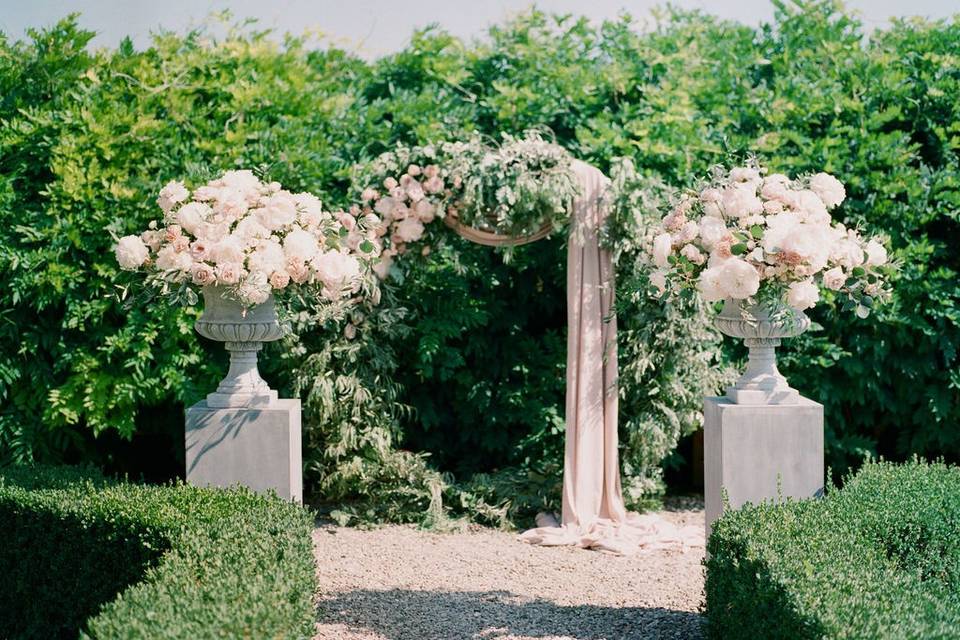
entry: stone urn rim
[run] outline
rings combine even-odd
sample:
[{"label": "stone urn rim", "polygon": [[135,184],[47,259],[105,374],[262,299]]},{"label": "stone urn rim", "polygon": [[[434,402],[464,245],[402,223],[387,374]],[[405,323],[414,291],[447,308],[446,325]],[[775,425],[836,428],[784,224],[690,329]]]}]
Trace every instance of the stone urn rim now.
[{"label": "stone urn rim", "polygon": [[236,299],[225,294],[228,288],[221,285],[207,285],[202,290],[204,304],[202,313],[195,323],[195,329],[203,337],[220,342],[266,342],[275,341],[283,337],[284,332],[276,312],[275,299],[272,292],[263,303],[246,308]]},{"label": "stone urn rim", "polygon": [[746,300],[738,300],[727,298],[720,313],[714,319],[714,323],[719,331],[725,335],[746,340],[776,340],[778,345],[780,339],[796,337],[805,332],[812,325],[809,317],[802,311],[798,311],[782,303],[758,302],[751,303]]}]

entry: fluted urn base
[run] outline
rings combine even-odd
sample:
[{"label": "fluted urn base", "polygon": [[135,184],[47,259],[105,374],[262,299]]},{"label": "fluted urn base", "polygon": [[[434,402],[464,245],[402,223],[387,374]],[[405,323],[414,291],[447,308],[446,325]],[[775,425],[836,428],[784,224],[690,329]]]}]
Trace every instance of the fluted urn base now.
[{"label": "fluted urn base", "polygon": [[729,400],[737,404],[748,405],[791,405],[800,403],[800,393],[788,385],[786,378],[779,371],[776,364],[776,347],[780,346],[781,338],[794,337],[804,332],[810,326],[810,320],[801,312],[755,305],[746,307],[736,300],[727,300],[716,321],[719,331],[728,336],[742,338],[749,351],[747,368],[735,384],[727,388],[726,395]]},{"label": "fluted urn base", "polygon": [[224,290],[219,287],[205,287],[203,291],[204,297],[204,311],[196,324],[196,329],[201,335],[210,339],[223,342],[230,353],[230,367],[226,376],[220,383],[216,391],[207,396],[207,406],[211,408],[237,408],[270,406],[278,400],[278,395],[260,376],[257,365],[257,355],[265,342],[276,340],[282,337],[282,330],[279,324],[272,294],[265,303],[245,310],[238,302],[224,296]]}]

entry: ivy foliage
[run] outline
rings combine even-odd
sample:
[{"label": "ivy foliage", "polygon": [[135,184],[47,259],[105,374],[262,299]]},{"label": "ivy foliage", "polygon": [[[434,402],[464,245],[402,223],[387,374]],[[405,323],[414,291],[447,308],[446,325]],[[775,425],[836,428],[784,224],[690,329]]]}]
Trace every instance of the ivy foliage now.
[{"label": "ivy foliage", "polygon": [[[679,187],[717,163],[755,151],[771,170],[794,174],[824,169],[847,184],[846,224],[889,234],[902,268],[891,305],[865,322],[819,305],[812,316],[820,327],[783,348],[783,370],[804,394],[826,405],[827,442],[833,467],[846,467],[872,451],[898,457],[960,450],[960,318],[955,241],[960,235],[960,22],[899,21],[869,33],[835,1],[797,3],[775,2],[775,21],[755,29],[695,12],[666,11],[639,22],[626,18],[594,26],[584,18],[530,12],[490,29],[488,39],[468,44],[434,28],[418,32],[401,52],[370,62],[299,39],[240,29],[215,40],[207,32],[162,33],[142,52],[126,41],[114,50],[88,51],[89,36],[70,18],[21,42],[0,37],[0,454],[5,461],[97,456],[110,433],[134,438],[148,423],[163,422],[176,434],[183,409],[212,386],[225,363],[219,346],[202,344],[192,330],[195,313],[156,305],[123,311],[112,295],[118,271],[108,251],[115,237],[144,227],[153,214],[153,195],[165,181],[247,166],[292,188],[318,193],[332,205],[345,205],[353,167],[397,147],[547,129],[570,153],[612,174],[616,158],[629,158],[637,175],[620,174],[649,188],[617,218],[622,427],[625,482],[633,496],[659,490],[661,460],[700,423],[699,394],[715,391],[740,353],[724,351],[696,305],[663,308],[638,294],[634,244],[660,202],[658,183]],[[354,514],[420,520],[440,503],[480,505],[488,515],[541,504],[561,464],[565,317],[562,238],[515,249],[509,264],[493,251],[453,238],[429,257],[405,259],[404,280],[358,318],[302,320],[299,337],[267,349],[264,374],[286,394],[299,390],[305,401],[307,477],[326,499],[356,499]],[[500,472],[505,493],[454,489],[449,473]]]}]

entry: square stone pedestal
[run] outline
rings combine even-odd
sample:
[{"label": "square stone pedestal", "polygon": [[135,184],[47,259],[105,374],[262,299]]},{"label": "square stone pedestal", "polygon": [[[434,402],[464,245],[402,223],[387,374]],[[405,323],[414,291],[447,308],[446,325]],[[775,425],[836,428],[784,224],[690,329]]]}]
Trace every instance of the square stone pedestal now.
[{"label": "square stone pedestal", "polygon": [[204,400],[187,409],[185,437],[186,451],[186,479],[192,485],[227,487],[239,484],[261,493],[272,489],[283,499],[302,502],[301,408],[299,399],[281,399],[266,406],[255,408],[209,408]]},{"label": "square stone pedestal", "polygon": [[726,492],[730,508],[738,508],[746,503],[758,503],[780,497],[809,498],[822,496],[824,484],[824,456],[823,405],[802,397],[796,405],[736,405],[725,397],[705,397],[704,402],[704,474],[706,533],[709,538],[713,522],[721,515],[724,507],[722,494]]}]

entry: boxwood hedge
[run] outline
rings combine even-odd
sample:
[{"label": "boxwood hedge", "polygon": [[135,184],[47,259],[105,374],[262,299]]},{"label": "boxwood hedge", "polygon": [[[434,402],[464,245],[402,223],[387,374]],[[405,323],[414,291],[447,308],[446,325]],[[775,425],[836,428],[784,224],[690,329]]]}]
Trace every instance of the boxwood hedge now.
[{"label": "boxwood hedge", "polygon": [[312,520],[308,512],[298,506],[239,489],[226,491],[194,488],[186,485],[150,486],[110,481],[93,470],[66,467],[20,467],[0,470],[0,629],[0,637],[9,638],[171,638],[300,638],[312,636],[315,577],[311,543]]},{"label": "boxwood hedge", "polygon": [[747,507],[724,515],[716,524],[708,544],[706,598],[711,638],[796,638],[960,638],[960,467],[918,461],[899,466],[888,463],[869,463],[840,490],[831,491],[824,500]]}]

